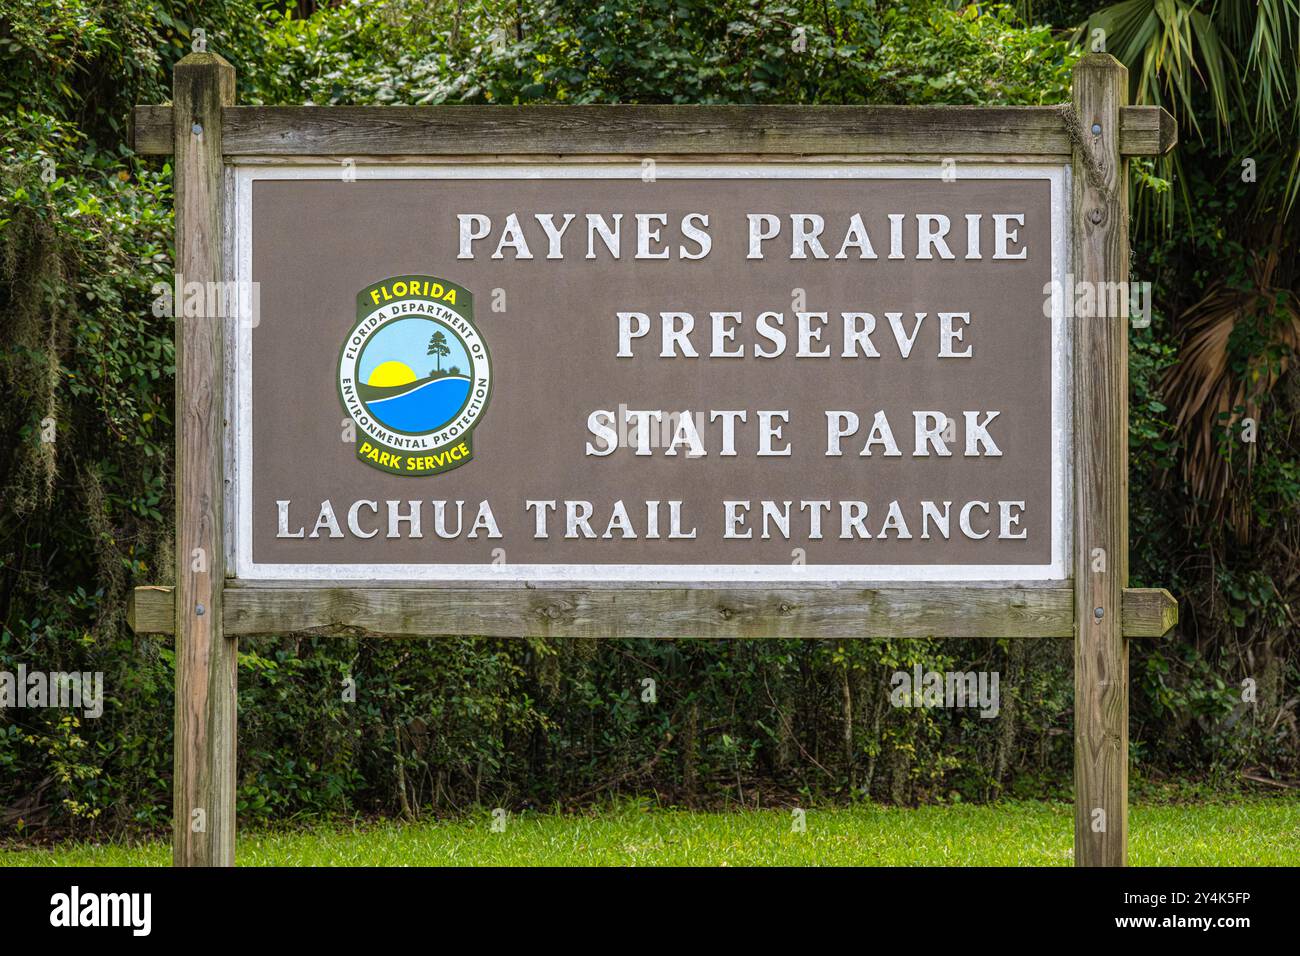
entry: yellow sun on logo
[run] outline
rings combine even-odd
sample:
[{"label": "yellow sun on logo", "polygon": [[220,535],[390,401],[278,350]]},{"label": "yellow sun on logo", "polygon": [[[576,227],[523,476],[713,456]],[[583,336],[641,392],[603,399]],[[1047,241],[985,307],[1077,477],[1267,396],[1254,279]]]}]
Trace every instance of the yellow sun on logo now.
[{"label": "yellow sun on logo", "polygon": [[417,377],[411,368],[401,361],[385,361],[377,366],[370,375],[367,382],[368,386],[387,387],[404,385],[415,381]]}]

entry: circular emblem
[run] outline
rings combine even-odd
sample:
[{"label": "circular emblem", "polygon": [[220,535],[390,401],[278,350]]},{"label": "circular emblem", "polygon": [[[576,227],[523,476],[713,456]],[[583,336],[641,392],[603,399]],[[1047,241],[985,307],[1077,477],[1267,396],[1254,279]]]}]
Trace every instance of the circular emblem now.
[{"label": "circular emblem", "polygon": [[357,319],[342,345],[338,368],[338,392],[345,412],[356,425],[356,457],[379,470],[402,475],[433,475],[461,466],[472,459],[472,433],[486,411],[492,386],[491,358],[485,341],[473,322],[472,295],[461,286],[432,276],[401,276],[384,280],[362,290],[357,299]]}]

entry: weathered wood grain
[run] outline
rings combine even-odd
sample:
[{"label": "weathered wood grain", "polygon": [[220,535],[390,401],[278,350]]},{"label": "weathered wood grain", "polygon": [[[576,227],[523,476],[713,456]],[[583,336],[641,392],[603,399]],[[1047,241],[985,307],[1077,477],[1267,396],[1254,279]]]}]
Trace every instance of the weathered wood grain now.
[{"label": "weathered wood grain", "polygon": [[1157,588],[1127,588],[1123,589],[1123,636],[1128,639],[1139,638],[1160,638],[1170,632],[1178,622],[1179,604],[1168,590]]},{"label": "weathered wood grain", "polygon": [[[1128,395],[1127,320],[1125,316],[1079,315],[1074,323],[1075,617],[1075,863],[1079,866],[1123,866],[1127,863],[1128,655],[1120,616],[1123,591],[1128,581]],[[1109,54],[1092,54],[1079,61],[1073,75],[1074,109],[1078,127],[1073,168],[1073,272],[1076,285],[1127,282],[1129,262],[1127,164],[1119,148],[1120,115],[1127,92],[1127,70]]]},{"label": "weathered wood grain", "polygon": [[[314,632],[318,634],[417,637],[463,634],[504,637],[530,635],[574,637],[731,638],[800,637],[805,638],[965,636],[970,637],[1073,637],[1073,591],[1067,587],[990,588],[954,586],[895,588],[737,589],[534,587],[490,588],[401,587],[381,586],[227,586],[223,600],[227,633],[241,636]],[[1163,589],[1127,589],[1124,594],[1124,631],[1128,637],[1157,637],[1167,632],[1177,620],[1177,602]],[[130,598],[129,619],[137,633],[169,632],[173,625],[171,588],[139,587]]]},{"label": "weathered wood grain", "polygon": [[[235,815],[237,642],[224,636],[222,599],[225,571],[223,540],[224,322],[222,315],[204,315],[176,318],[176,581],[174,615],[176,642],[173,853],[176,866],[234,865]],[[176,269],[185,282],[222,282],[224,184],[221,114],[234,98],[234,70],[216,54],[202,53],[187,55],[174,68],[175,185]]]},{"label": "weathered wood grain", "polygon": [[850,587],[801,591],[769,588],[702,590],[592,590],[581,588],[442,592],[333,589],[320,593],[268,589],[232,589],[230,629],[263,631],[271,620],[295,619],[303,630],[337,630],[339,621],[362,632],[417,636],[429,633],[469,633],[497,636],[519,635],[605,637],[865,637],[870,636],[923,637],[947,630],[952,636],[1033,636],[1065,618],[1060,590],[865,589]]},{"label": "weathered wood grain", "polygon": [[1161,107],[1151,106],[1125,106],[1120,107],[1119,150],[1121,156],[1162,156],[1173,150],[1178,140],[1176,121],[1170,113]]},{"label": "weathered wood grain", "polygon": [[[917,153],[978,156],[1069,157],[1071,146],[1065,111],[1058,107],[876,106],[736,106],[550,105],[546,106],[229,107],[223,112],[223,148],[226,156],[371,156],[623,154],[635,155],[766,154],[801,156],[828,154],[876,155]],[[1177,140],[1173,120],[1161,107],[1126,107],[1121,116],[1120,147],[1122,155],[1157,155],[1170,151]],[[172,153],[172,110],[164,106],[138,106],[133,115],[133,145],[138,154],[159,155]]]},{"label": "weathered wood grain", "polygon": [[168,586],[146,585],[133,588],[127,595],[126,619],[129,628],[136,634],[175,634],[174,609],[175,605],[174,588]]}]

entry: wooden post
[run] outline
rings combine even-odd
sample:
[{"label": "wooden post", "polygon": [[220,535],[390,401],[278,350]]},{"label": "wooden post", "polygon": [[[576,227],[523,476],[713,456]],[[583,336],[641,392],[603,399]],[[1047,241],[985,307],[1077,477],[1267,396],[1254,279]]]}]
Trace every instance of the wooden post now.
[{"label": "wooden post", "polygon": [[225,573],[223,530],[223,357],[225,297],[214,292],[223,281],[223,202],[222,111],[234,102],[234,70],[223,58],[209,52],[186,55],[175,67],[173,89],[174,176],[177,284],[182,291],[200,282],[205,306],[200,316],[175,316],[176,446],[175,485],[176,515],[174,817],[174,864],[178,866],[234,865],[237,641],[223,636],[222,595]]},{"label": "wooden post", "polygon": [[1128,576],[1127,493],[1127,308],[1119,316],[1107,314],[1111,283],[1123,283],[1114,297],[1127,307],[1128,243],[1127,161],[1119,151],[1120,111],[1127,98],[1127,70],[1107,54],[1092,54],[1077,63],[1073,76],[1074,145],[1072,170],[1073,272],[1076,288],[1091,288],[1097,309],[1074,318],[1074,461],[1075,479],[1074,606],[1075,628],[1075,864],[1081,866],[1123,866],[1127,863],[1128,655],[1122,628],[1121,599]]}]

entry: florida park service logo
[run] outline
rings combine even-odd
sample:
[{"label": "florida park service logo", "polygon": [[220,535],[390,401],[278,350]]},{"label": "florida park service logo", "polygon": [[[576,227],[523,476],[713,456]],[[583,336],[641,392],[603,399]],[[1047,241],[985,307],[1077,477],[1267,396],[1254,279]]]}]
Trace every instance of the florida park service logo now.
[{"label": "florida park service logo", "polygon": [[434,475],[460,466],[472,459],[472,432],[486,411],[491,391],[491,363],[487,345],[473,322],[472,293],[457,284],[431,276],[408,275],[389,278],[365,288],[357,297],[357,320],[342,345],[338,369],[338,387],[342,406],[358,427],[356,457],[376,469],[399,475]]}]

